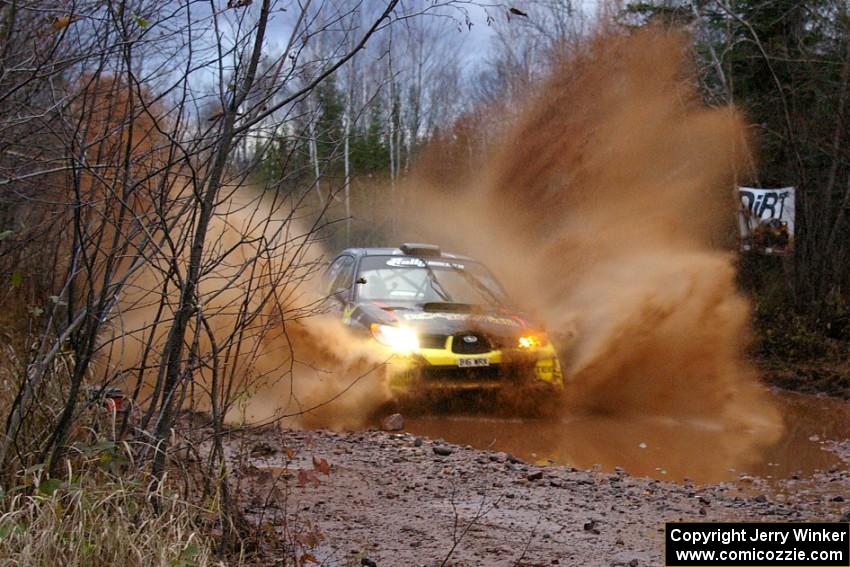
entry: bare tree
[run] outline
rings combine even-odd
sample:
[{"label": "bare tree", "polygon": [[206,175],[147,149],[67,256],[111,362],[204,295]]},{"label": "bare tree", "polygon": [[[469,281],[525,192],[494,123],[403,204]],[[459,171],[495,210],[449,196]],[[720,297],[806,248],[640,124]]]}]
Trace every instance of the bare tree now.
[{"label": "bare tree", "polygon": [[[0,29],[0,258],[17,292],[26,289],[33,303],[26,318],[36,347],[25,351],[0,446],[0,467],[6,475],[42,461],[53,474],[62,469],[80,420],[114,386],[120,386],[136,408],[123,419],[118,436],[129,432],[142,460],[149,458],[156,479],[168,471],[171,442],[180,410],[191,407],[209,412],[214,441],[207,466],[225,503],[221,525],[231,528],[235,520],[227,515],[229,495],[221,437],[227,416],[264,381],[293,373],[300,362],[297,348],[309,334],[301,322],[318,313],[322,298],[304,285],[321,266],[321,254],[313,246],[342,190],[346,217],[351,217],[351,180],[356,173],[349,162],[352,133],[386,78],[364,78],[374,52],[365,51],[371,40],[436,11],[456,10],[452,21],[463,20],[465,7],[424,3],[400,9],[398,0],[365,5],[310,1],[286,8],[275,0],[202,4],[156,0],[19,5],[15,0],[3,5]],[[316,90],[345,69],[344,135],[338,141],[345,160],[343,184],[334,183],[322,166]],[[283,140],[279,176],[260,190],[251,185],[271,146]],[[420,136],[422,110],[418,105],[408,134],[403,134],[400,118],[395,136],[395,176],[399,171],[403,135]],[[297,153],[307,139],[312,173],[303,184]],[[279,352],[274,366],[264,354],[271,343]],[[289,178],[295,190],[281,190]],[[232,534],[225,528],[224,548]],[[318,195],[318,207],[307,204]]]}]

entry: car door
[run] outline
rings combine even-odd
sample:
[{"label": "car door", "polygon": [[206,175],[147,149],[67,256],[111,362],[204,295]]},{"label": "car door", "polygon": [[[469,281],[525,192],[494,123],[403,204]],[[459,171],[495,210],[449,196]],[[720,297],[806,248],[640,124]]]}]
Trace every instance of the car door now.
[{"label": "car door", "polygon": [[343,255],[336,258],[329,267],[326,276],[326,292],[328,299],[328,308],[333,312],[339,313],[343,320],[347,319],[352,287],[354,276],[355,262],[354,257],[347,255]]}]

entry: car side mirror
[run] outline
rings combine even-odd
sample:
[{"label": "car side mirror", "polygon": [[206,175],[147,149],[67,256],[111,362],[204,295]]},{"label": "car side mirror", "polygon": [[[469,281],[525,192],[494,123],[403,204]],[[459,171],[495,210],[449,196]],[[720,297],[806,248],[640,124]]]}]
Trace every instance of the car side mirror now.
[{"label": "car side mirror", "polygon": [[355,282],[355,284],[366,284],[367,282],[366,278],[364,277],[358,277]]}]

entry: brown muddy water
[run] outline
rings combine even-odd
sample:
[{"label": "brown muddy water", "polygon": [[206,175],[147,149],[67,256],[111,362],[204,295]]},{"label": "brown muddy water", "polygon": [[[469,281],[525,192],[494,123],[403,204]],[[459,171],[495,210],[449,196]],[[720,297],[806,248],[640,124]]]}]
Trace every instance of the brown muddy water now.
[{"label": "brown muddy water", "polygon": [[531,463],[568,465],[580,468],[599,468],[610,471],[619,467],[634,475],[677,481],[687,478],[699,483],[733,480],[743,475],[773,479],[804,477],[818,471],[845,466],[834,453],[825,449],[829,441],[839,441],[850,438],[850,404],[841,400],[782,392],[774,394],[784,416],[785,430],[780,439],[767,442],[754,432],[725,430],[717,424],[707,421],[652,417],[639,418],[602,415],[576,415],[555,419],[533,419],[501,418],[478,415],[435,415],[407,417],[405,429],[409,432],[479,449],[505,452]]}]

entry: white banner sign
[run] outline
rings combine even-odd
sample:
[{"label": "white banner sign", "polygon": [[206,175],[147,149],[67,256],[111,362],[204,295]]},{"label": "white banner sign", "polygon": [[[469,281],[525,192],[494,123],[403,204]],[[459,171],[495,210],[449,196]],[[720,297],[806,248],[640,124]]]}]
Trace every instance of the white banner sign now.
[{"label": "white banner sign", "polygon": [[751,251],[765,254],[784,255],[791,253],[794,245],[795,189],[791,187],[776,189],[762,189],[739,187],[739,194],[741,205],[739,219],[742,251]]}]

